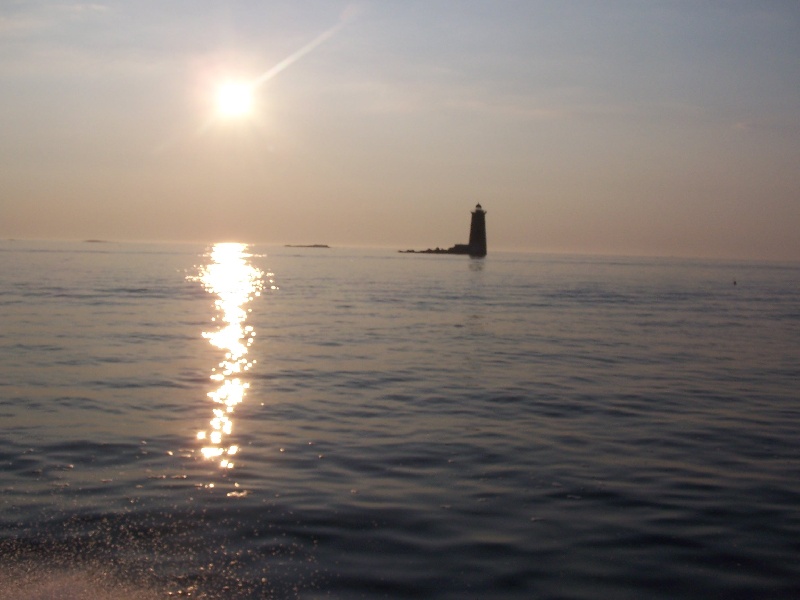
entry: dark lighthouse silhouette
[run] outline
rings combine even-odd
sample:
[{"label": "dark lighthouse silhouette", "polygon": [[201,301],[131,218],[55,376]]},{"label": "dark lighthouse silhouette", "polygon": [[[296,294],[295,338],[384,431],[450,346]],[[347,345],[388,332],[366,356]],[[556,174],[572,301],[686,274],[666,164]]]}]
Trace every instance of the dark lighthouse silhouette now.
[{"label": "dark lighthouse silhouette", "polygon": [[468,255],[474,258],[481,258],[486,256],[487,252],[486,224],[485,219],[486,212],[482,209],[481,204],[477,204],[474,211],[471,212],[471,220],[469,242],[468,244],[457,244],[447,249],[439,248],[423,250],[401,250],[400,253],[454,254],[463,255]]}]

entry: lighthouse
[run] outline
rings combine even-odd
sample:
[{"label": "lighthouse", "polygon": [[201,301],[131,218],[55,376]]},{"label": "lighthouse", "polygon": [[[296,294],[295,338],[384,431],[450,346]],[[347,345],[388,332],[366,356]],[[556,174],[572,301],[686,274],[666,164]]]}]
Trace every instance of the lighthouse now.
[{"label": "lighthouse", "polygon": [[472,213],[468,248],[470,257],[485,257],[487,253],[486,229],[485,218],[486,213],[478,202]]},{"label": "lighthouse", "polygon": [[456,244],[448,249],[437,247],[434,249],[429,248],[426,250],[399,250],[399,252],[408,253],[439,254],[445,254],[468,255],[473,258],[484,258],[487,254],[486,228],[485,217],[486,211],[483,210],[480,204],[477,204],[474,211],[470,212],[472,216],[471,220],[469,244]]}]

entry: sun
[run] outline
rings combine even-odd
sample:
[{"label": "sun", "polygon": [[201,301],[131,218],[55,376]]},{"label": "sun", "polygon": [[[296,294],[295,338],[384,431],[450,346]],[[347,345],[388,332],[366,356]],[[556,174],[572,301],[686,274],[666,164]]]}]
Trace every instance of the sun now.
[{"label": "sun", "polygon": [[229,81],[218,87],[216,98],[216,105],[219,115],[226,118],[241,118],[249,116],[253,111],[254,102],[252,86],[246,83]]}]

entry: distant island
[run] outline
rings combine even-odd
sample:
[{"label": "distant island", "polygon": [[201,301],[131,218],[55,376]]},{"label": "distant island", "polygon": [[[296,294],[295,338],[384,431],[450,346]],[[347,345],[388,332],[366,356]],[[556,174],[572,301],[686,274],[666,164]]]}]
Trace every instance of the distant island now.
[{"label": "distant island", "polygon": [[483,210],[480,204],[477,204],[474,211],[472,213],[469,242],[468,244],[456,244],[447,249],[438,247],[434,249],[429,248],[425,250],[400,250],[397,252],[404,253],[442,254],[463,255],[468,255],[474,258],[480,258],[485,257],[487,253],[486,232],[485,217],[486,211]]},{"label": "distant island", "polygon": [[87,239],[83,241],[85,242],[83,243],[108,243],[108,241],[107,240],[97,239]]},{"label": "distant island", "polygon": [[322,248],[327,249],[331,246],[324,244],[312,244],[304,245],[290,244],[286,244],[285,247],[290,248]]},{"label": "distant island", "polygon": [[437,247],[432,249],[430,248],[423,250],[418,250],[410,249],[397,251],[400,253],[412,253],[435,254],[447,254],[470,255],[470,246],[467,244],[457,244],[449,248],[443,248]]}]

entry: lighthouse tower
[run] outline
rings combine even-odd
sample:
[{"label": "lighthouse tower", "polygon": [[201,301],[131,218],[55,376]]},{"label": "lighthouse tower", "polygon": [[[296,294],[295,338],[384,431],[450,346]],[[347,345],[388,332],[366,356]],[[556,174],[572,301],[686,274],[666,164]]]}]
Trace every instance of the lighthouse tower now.
[{"label": "lighthouse tower", "polygon": [[483,210],[480,204],[477,204],[474,211],[472,213],[469,242],[469,255],[472,257],[485,257],[487,253],[486,228],[485,219],[486,211]]}]

